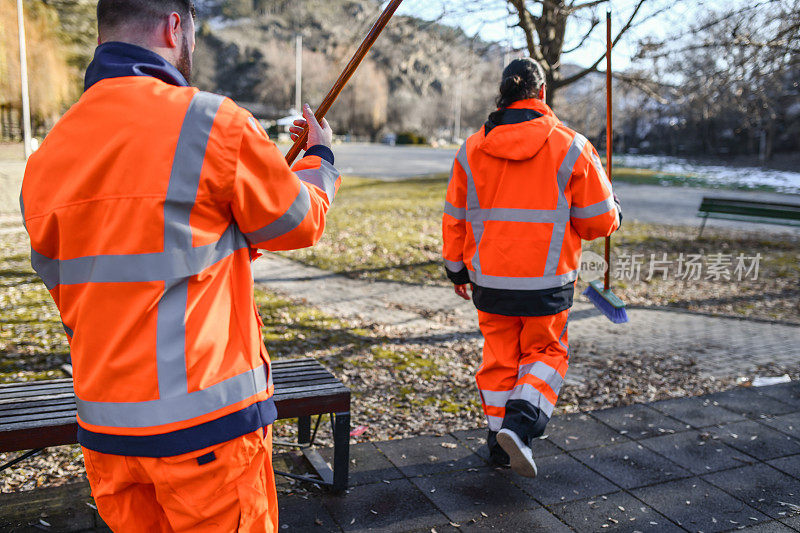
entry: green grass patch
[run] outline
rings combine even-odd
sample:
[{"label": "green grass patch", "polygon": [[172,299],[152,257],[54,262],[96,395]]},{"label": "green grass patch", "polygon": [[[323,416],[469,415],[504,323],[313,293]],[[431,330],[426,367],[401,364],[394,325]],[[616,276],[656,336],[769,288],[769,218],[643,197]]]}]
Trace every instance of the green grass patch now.
[{"label": "green grass patch", "polygon": [[297,251],[285,252],[284,256],[331,271],[345,273],[349,276],[421,283],[435,283],[442,275],[441,259],[441,217],[448,176],[438,175],[432,177],[389,182],[362,178],[346,178],[328,216],[326,234],[315,247]]},{"label": "green grass patch", "polygon": [[[614,236],[614,256],[638,254],[642,262],[641,274],[635,279],[617,279],[615,284],[624,300],[632,305],[675,306],[706,312],[796,321],[800,321],[800,311],[795,302],[800,293],[800,258],[797,239],[749,232],[709,229],[698,239],[696,227],[669,227],[626,220],[622,230]],[[437,175],[433,177],[394,181],[354,178],[345,179],[328,219],[326,232],[319,244],[311,249],[284,253],[289,257],[310,265],[356,278],[397,281],[421,284],[449,285],[441,263],[441,217],[448,175]],[[761,255],[759,279],[725,284],[704,279],[688,281],[673,280],[648,279],[648,266],[654,253],[659,260],[665,252],[670,260],[677,260],[680,254],[700,254]],[[648,170],[620,168],[618,173],[640,183],[661,179],[663,175]],[[584,243],[584,248],[602,254],[603,239]],[[695,178],[674,175],[674,180],[689,180]]]}]

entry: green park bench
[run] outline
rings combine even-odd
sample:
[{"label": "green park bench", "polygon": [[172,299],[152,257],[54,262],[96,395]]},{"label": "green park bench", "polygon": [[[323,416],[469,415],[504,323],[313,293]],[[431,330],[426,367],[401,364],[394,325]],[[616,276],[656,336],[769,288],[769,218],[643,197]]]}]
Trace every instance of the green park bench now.
[{"label": "green park bench", "polygon": [[[272,361],[273,380],[275,388],[274,398],[279,419],[298,418],[298,443],[287,443],[276,440],[274,444],[300,448],[317,476],[307,476],[275,471],[280,475],[325,486],[338,493],[347,488],[349,469],[350,405],[350,390],[313,358]],[[47,447],[77,443],[76,409],[72,378],[0,385],[0,452],[29,451],[0,466],[1,471],[37,454]],[[313,446],[322,418],[326,414],[330,415],[334,444],[332,469]],[[317,418],[312,432],[311,424],[314,414]]]},{"label": "green park bench", "polygon": [[697,216],[703,218],[699,234],[701,236],[708,218],[755,222],[781,225],[800,226],[800,204],[781,203],[721,198],[703,197]]}]

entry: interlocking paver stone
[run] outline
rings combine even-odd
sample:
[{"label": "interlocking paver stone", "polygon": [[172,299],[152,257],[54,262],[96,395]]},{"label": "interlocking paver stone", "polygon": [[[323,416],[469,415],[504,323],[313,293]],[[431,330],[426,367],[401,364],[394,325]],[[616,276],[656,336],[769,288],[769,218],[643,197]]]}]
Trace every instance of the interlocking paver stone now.
[{"label": "interlocking paver stone", "polygon": [[679,525],[691,531],[702,531],[708,533],[730,530],[741,525],[749,525],[770,520],[767,516],[699,478],[688,478],[631,491],[634,495]]},{"label": "interlocking paver stone", "polygon": [[629,489],[689,476],[690,472],[671,461],[654,453],[636,442],[629,442],[623,444],[594,449],[571,452],[573,456],[591,468],[621,487]]},{"label": "interlocking paver stone", "polygon": [[727,424],[716,428],[712,428],[708,431],[727,444],[747,454],[762,460],[766,460],[800,453],[800,441],[753,421],[745,421]]},{"label": "interlocking paver stone", "polygon": [[686,425],[645,405],[638,404],[592,412],[591,415],[621,433],[634,440],[682,431],[686,430]]},{"label": "interlocking paver stone", "polygon": [[408,439],[380,442],[375,444],[394,465],[398,467],[403,474],[410,477],[433,474],[444,471],[454,471],[485,466],[485,461],[460,444],[454,437],[448,435],[443,437],[425,436]]},{"label": "interlocking paver stone", "polygon": [[794,533],[795,530],[777,521],[758,523],[757,525],[743,528],[742,531],[749,533]]},{"label": "interlocking paver stone", "polygon": [[779,521],[789,526],[798,531],[800,531],[800,511],[794,511],[793,513],[789,513],[788,512],[789,516],[782,519]]},{"label": "interlocking paver stone", "polygon": [[405,532],[415,529],[430,528],[439,525],[449,524],[449,520],[414,486],[406,479],[392,481],[390,484],[381,483],[370,485],[364,485],[350,489],[345,495],[324,497],[324,504],[336,522],[347,532],[366,531]]},{"label": "interlocking paver stone", "polygon": [[800,480],[800,455],[795,455],[793,456],[785,457],[769,461],[767,463],[776,468]]},{"label": "interlocking paver stone", "polygon": [[506,477],[510,477],[510,481],[545,505],[598,496],[618,491],[618,487],[606,479],[567,454],[545,457],[536,459],[539,473],[535,479],[524,478],[506,470]]},{"label": "interlocking paver stone", "polygon": [[800,381],[793,382],[782,384],[763,387],[758,389],[764,394],[771,397],[800,409]]},{"label": "interlocking paver stone", "polygon": [[620,492],[602,498],[576,501],[568,503],[554,505],[549,508],[553,513],[579,532],[598,532],[602,531],[670,533],[684,530],[679,527],[653,509],[626,493]]},{"label": "interlocking paver stone", "polygon": [[427,498],[453,522],[463,524],[470,520],[482,519],[482,514],[495,515],[540,507],[536,501],[518,488],[510,484],[507,477],[496,470],[484,467],[475,471],[465,471],[457,473],[413,478],[412,483],[418,487]]},{"label": "interlocking paver stone", "polygon": [[789,414],[761,419],[758,421],[791,436],[800,439],[800,413],[791,413]]},{"label": "interlocking paver stone", "polygon": [[[373,443],[361,443],[350,446],[349,485],[353,486],[403,478],[403,474],[377,449]],[[333,462],[333,448],[325,448],[319,452],[329,464]]]},{"label": "interlocking paver stone", "polygon": [[690,398],[680,398],[660,401],[650,404],[651,407],[680,421],[698,428],[729,422],[743,420],[743,416],[723,408],[717,402],[701,397],[692,397]]},{"label": "interlocking paver stone", "polygon": [[574,531],[567,526],[547,510],[542,508],[536,508],[496,516],[490,515],[473,523],[463,524],[460,529],[465,532],[481,532],[488,531],[510,533],[528,532],[533,533],[567,533]]},{"label": "interlocking paver stone", "polygon": [[792,505],[800,505],[800,481],[765,464],[756,464],[735,469],[723,471],[703,476],[705,480],[770,516],[777,519],[785,518],[792,513],[793,509]]},{"label": "interlocking paver stone", "polygon": [[709,433],[693,430],[677,434],[651,438],[640,441],[642,445],[666,457],[680,466],[696,474],[703,474],[725,469],[738,467],[755,460],[728,446],[717,438],[712,437]]},{"label": "interlocking paver stone", "polygon": [[320,500],[316,498],[305,499],[298,496],[281,496],[278,501],[279,505],[279,517],[280,531],[295,532],[303,533],[308,531],[331,532],[341,532],[341,528],[336,524]]},{"label": "interlocking paver stone", "polygon": [[631,440],[586,414],[568,414],[554,417],[549,423],[545,432],[552,443],[567,451],[615,444]]},{"label": "interlocking paver stone", "polygon": [[[489,462],[489,453],[486,444],[487,429],[478,429],[476,430],[465,430],[453,432],[452,435],[485,461]],[[534,439],[531,445],[533,452],[535,458],[564,453],[563,451],[551,442],[549,438]]]},{"label": "interlocking paver stone", "polygon": [[717,403],[724,408],[749,418],[756,418],[769,415],[778,415],[796,411],[798,408],[775,399],[756,388],[738,387],[734,389],[706,396],[707,399]]}]

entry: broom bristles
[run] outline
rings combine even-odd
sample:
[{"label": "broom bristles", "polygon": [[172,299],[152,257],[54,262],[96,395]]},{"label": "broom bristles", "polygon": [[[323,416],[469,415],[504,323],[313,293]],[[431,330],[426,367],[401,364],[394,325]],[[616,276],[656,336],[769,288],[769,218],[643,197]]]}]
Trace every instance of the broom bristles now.
[{"label": "broom bristles", "polygon": [[625,323],[629,322],[624,302],[621,300],[609,290],[605,290],[601,281],[592,281],[583,293],[595,306],[599,310],[615,324]]}]

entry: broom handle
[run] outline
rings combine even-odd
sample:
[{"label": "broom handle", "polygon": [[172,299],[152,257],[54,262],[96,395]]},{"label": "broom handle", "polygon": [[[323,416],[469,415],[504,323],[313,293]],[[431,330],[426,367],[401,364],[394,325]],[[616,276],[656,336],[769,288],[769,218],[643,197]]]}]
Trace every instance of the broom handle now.
[{"label": "broom handle", "polygon": [[[400,5],[403,0],[392,0],[380,16],[351,59],[315,113],[317,120],[321,122],[361,63]],[[308,126],[303,132],[286,155],[286,160],[289,165],[293,163],[308,141]]]},{"label": "broom handle", "polygon": [[[612,151],[613,147],[612,132],[612,79],[611,52],[612,48],[611,33],[611,11],[609,6],[606,13],[606,24],[607,48],[606,61],[607,65],[606,72],[606,90],[607,110],[606,143],[607,173],[610,183],[612,174]],[[607,269],[605,273],[604,286],[605,291],[610,290],[611,262],[610,264],[611,237],[607,236],[605,242],[605,261],[607,265]]]}]

